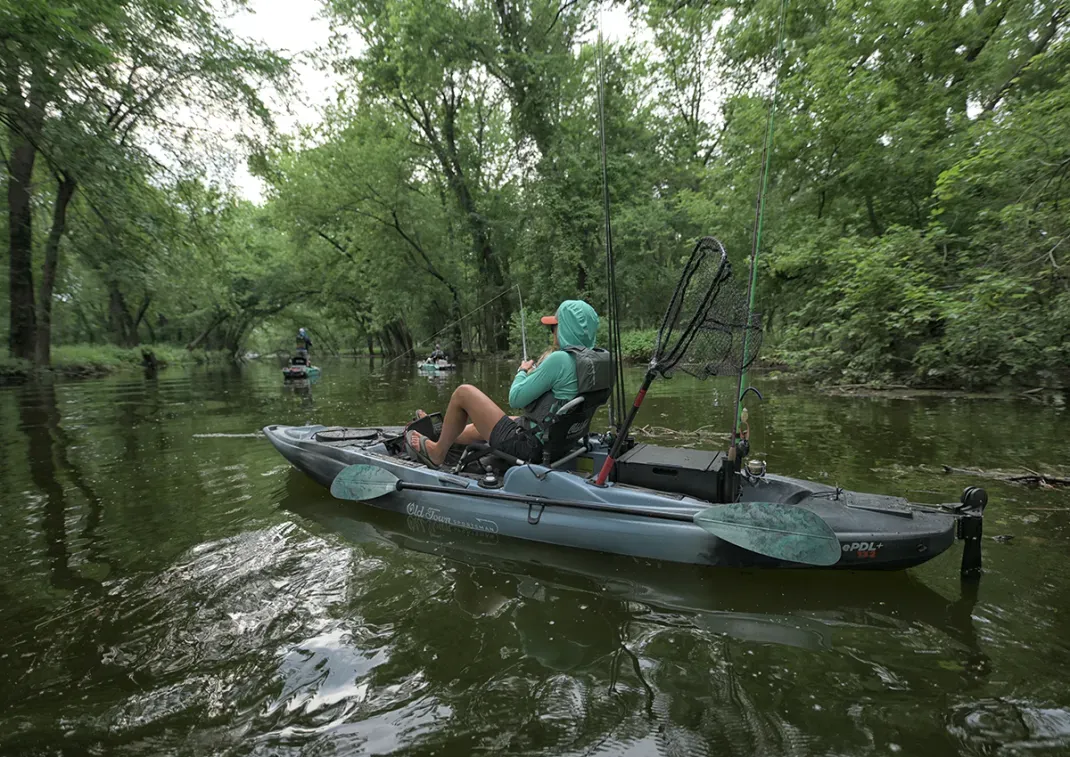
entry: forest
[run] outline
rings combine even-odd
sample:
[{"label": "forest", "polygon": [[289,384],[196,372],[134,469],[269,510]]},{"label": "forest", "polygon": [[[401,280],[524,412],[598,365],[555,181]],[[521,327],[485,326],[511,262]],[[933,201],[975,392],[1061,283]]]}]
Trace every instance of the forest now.
[{"label": "forest", "polygon": [[[643,358],[691,244],[708,233],[724,241],[737,271],[746,277],[768,118],[776,106],[756,296],[766,332],[764,359],[812,380],[959,387],[1068,384],[1070,365],[1070,51],[1066,0],[724,0],[658,0],[601,6],[584,0],[323,0],[320,9],[332,28],[317,58],[341,83],[318,125],[289,134],[278,129],[273,104],[297,94],[291,58],[231,33],[224,20],[243,6],[195,0],[0,0],[0,147],[5,169],[0,327],[7,333],[8,366],[50,366],[63,349],[150,347],[166,354],[287,350],[297,326],[307,326],[322,353],[397,355],[439,339],[456,354],[499,354],[516,349],[520,289],[532,320],[566,298],[583,297],[604,313],[605,283],[599,85],[604,87],[605,149],[621,320],[628,355]],[[267,186],[262,202],[246,200],[221,177],[240,160]],[[634,34],[598,45],[600,14],[610,7],[627,12]],[[238,138],[215,127],[239,123]]]}]

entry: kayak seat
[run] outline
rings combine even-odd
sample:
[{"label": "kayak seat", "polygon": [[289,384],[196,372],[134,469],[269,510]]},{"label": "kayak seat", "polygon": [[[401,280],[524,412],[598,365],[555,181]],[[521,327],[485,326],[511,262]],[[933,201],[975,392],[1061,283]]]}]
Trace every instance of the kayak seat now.
[{"label": "kayak seat", "polygon": [[611,354],[602,348],[568,347],[564,350],[569,353],[575,361],[578,389],[578,395],[559,408],[543,431],[543,464],[549,467],[561,467],[590,449],[588,442],[591,423],[599,408],[607,402],[613,388],[616,376]]},{"label": "kayak seat", "polygon": [[291,358],[291,365],[300,366],[309,365],[306,357],[302,355],[297,355]]},{"label": "kayak seat", "polygon": [[543,448],[543,464],[550,467],[559,467],[589,450],[587,441],[590,433],[590,426],[594,416],[601,406],[607,403],[612,387],[583,393],[559,408],[548,428]]}]

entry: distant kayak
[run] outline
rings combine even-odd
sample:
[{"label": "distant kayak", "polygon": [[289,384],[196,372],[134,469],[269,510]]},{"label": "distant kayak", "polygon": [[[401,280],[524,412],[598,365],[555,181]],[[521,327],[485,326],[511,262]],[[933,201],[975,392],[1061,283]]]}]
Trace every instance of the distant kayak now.
[{"label": "distant kayak", "polygon": [[319,367],[308,365],[289,365],[282,369],[283,379],[301,379],[313,377],[319,375],[320,371]]},{"label": "distant kayak", "polygon": [[428,359],[417,363],[418,368],[422,371],[432,372],[443,371],[452,371],[456,369],[456,365],[446,360],[433,360]]}]

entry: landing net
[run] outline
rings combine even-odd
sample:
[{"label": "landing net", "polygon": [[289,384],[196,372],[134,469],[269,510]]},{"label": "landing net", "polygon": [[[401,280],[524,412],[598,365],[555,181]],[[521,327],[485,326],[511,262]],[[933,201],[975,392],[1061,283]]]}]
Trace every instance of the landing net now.
[{"label": "landing net", "polygon": [[703,237],[695,246],[671,300],[659,331],[651,364],[652,369],[664,377],[670,377],[677,369],[701,379],[717,375],[737,374],[750,365],[757,356],[762,342],[761,316],[756,313],[748,315],[748,299],[744,288],[732,278],[732,268],[723,245],[714,237]]}]

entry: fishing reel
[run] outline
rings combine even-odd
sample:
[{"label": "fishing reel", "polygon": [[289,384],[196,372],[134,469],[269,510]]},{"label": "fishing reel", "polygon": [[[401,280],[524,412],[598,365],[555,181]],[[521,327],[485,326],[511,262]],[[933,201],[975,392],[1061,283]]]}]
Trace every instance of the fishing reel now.
[{"label": "fishing reel", "polygon": [[[743,468],[742,462],[749,453],[749,413],[746,407],[742,407],[739,416],[739,425],[734,435],[735,441],[729,452],[729,459],[737,462],[738,468]],[[740,404],[749,392],[753,392],[759,400],[763,399],[761,394],[755,387],[749,387],[740,395]],[[761,469],[764,476],[764,462]]]}]

